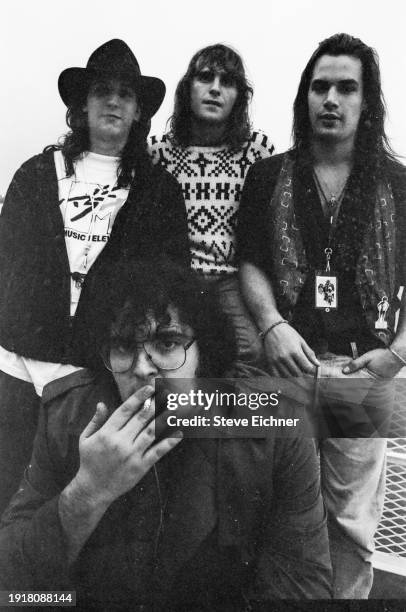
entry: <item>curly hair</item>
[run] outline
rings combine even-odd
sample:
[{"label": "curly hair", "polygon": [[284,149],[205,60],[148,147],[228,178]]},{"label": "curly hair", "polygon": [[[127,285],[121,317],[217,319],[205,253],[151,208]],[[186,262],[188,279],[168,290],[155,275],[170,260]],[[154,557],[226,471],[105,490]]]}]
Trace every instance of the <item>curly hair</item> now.
[{"label": "curly hair", "polygon": [[311,136],[311,129],[308,104],[308,94],[315,65],[319,58],[324,55],[336,56],[345,55],[357,58],[362,62],[363,92],[365,104],[361,114],[355,144],[356,162],[364,171],[369,173],[371,179],[376,180],[385,166],[386,160],[396,161],[395,155],[390,145],[385,130],[386,105],[382,91],[378,56],[375,50],[364,43],[359,39],[344,33],[338,33],[322,41],[311,57],[302,74],[297,94],[294,102],[293,111],[294,116],[292,133],[293,143],[293,150],[300,155],[308,152]]},{"label": "curly hair", "polygon": [[[89,150],[90,145],[87,113],[83,109],[86,102],[87,90],[79,92],[78,96],[67,109],[66,116],[66,123],[71,130],[60,138],[57,144],[48,146],[44,150],[51,150],[60,149],[64,157],[67,176],[72,176],[74,172],[74,162],[78,160],[83,153]],[[119,187],[129,187],[134,175],[143,180],[150,174],[152,163],[147,151],[147,136],[150,130],[151,120],[142,120],[142,108],[141,111],[141,120],[133,123],[126,144],[122,152],[117,172],[117,183]]]},{"label": "curly hair", "polygon": [[199,351],[199,377],[219,378],[229,371],[236,358],[237,351],[234,329],[227,316],[223,313],[218,298],[210,284],[206,284],[198,275],[189,269],[164,259],[156,259],[145,261],[124,259],[119,262],[111,262],[102,281],[97,288],[83,315],[84,328],[87,332],[88,346],[92,355],[90,364],[95,370],[103,367],[100,355],[103,346],[110,345],[112,332],[126,340],[129,336],[134,338],[136,330],[147,322],[151,316],[158,322],[167,323],[169,306],[176,309],[180,323],[189,325],[192,329]]},{"label": "curly hair", "polygon": [[198,71],[205,67],[212,69],[222,69],[228,72],[232,72],[235,77],[238,95],[229,118],[224,140],[224,144],[235,150],[239,150],[251,135],[251,125],[249,115],[249,103],[253,94],[253,89],[247,79],[242,59],[236,51],[224,44],[215,44],[199,50],[192,58],[185,74],[178,84],[175,94],[174,112],[170,119],[170,130],[169,134],[175,144],[182,146],[189,146],[191,142],[191,122],[192,114],[190,102],[191,94],[191,84]]}]

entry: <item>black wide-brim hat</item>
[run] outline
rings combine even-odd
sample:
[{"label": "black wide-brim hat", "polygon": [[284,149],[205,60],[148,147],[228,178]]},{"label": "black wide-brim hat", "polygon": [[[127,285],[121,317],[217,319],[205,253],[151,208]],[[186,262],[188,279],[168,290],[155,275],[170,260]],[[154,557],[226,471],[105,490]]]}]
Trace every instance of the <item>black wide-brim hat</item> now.
[{"label": "black wide-brim hat", "polygon": [[115,78],[122,78],[133,84],[140,104],[143,118],[150,118],[157,112],[164,98],[166,87],[161,79],[154,77],[142,75],[136,58],[126,43],[119,39],[114,39],[105,43],[95,50],[89,58],[86,68],[74,67],[66,69],[60,74],[58,81],[59,92],[64,103],[69,107],[76,101],[86,99],[89,86],[94,77]]}]

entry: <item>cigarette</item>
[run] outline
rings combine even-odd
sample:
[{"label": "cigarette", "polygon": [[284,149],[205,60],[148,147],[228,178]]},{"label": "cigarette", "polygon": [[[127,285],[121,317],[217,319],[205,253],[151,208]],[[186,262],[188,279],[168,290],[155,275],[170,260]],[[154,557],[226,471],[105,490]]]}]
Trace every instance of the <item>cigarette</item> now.
[{"label": "cigarette", "polygon": [[143,409],[148,411],[151,405],[152,399],[151,397],[146,399],[143,405]]}]

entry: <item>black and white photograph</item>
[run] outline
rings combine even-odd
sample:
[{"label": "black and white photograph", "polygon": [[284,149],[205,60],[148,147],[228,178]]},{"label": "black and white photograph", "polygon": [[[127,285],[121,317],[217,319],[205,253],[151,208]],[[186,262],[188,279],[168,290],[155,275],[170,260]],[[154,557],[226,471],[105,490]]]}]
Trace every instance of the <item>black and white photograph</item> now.
[{"label": "black and white photograph", "polygon": [[338,289],[337,278],[333,276],[318,274],[316,275],[315,292],[315,308],[337,308]]},{"label": "black and white photograph", "polygon": [[291,610],[406,610],[406,228],[405,11],[401,0],[342,0],[334,6],[319,0],[211,0],[201,1],[70,0],[69,4],[48,0],[5,0],[0,4],[2,88],[0,122],[3,155],[0,166],[0,609],[16,607],[116,612],[267,612]]}]

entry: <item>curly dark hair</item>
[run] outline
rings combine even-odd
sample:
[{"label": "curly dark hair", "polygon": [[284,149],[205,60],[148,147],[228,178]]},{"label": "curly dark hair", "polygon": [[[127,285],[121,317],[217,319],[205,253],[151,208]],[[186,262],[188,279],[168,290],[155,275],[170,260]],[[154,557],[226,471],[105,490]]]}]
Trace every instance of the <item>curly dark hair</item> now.
[{"label": "curly dark hair", "polygon": [[376,180],[385,166],[385,162],[389,159],[396,162],[395,155],[389,143],[385,130],[386,105],[382,91],[378,56],[375,50],[357,38],[345,33],[338,33],[322,41],[311,57],[302,74],[297,94],[294,102],[293,111],[294,116],[292,133],[293,141],[293,150],[300,155],[308,153],[311,136],[311,129],[308,104],[308,94],[315,65],[319,58],[324,55],[329,55],[333,56],[346,55],[357,58],[362,62],[363,92],[366,107],[362,111],[355,143],[356,161],[357,165],[369,174],[371,180]]},{"label": "curly dark hair", "polygon": [[[77,97],[67,109],[66,114],[66,122],[71,131],[61,137],[57,144],[46,147],[43,151],[61,149],[64,157],[67,176],[72,176],[74,172],[74,163],[90,147],[87,113],[83,110],[86,100],[88,89],[79,92]],[[143,120],[141,108],[141,119],[137,122],[133,122],[126,144],[122,152],[117,172],[118,187],[129,187],[134,174],[138,178],[144,180],[151,170],[152,164],[147,151],[147,137],[151,124],[150,119]]]},{"label": "curly dark hair", "polygon": [[249,103],[253,94],[253,89],[247,79],[242,59],[236,51],[224,44],[215,44],[199,50],[191,59],[187,71],[178,84],[175,94],[174,112],[170,119],[170,130],[169,134],[175,144],[182,146],[189,146],[191,141],[191,118],[192,114],[190,104],[191,83],[197,72],[204,67],[211,69],[222,69],[234,74],[236,81],[238,95],[229,118],[224,141],[231,149],[240,149],[251,136],[251,125],[249,117]]},{"label": "curly dark hair", "polygon": [[180,322],[191,327],[199,349],[199,377],[220,378],[229,370],[236,359],[237,351],[234,329],[227,316],[223,313],[217,296],[210,285],[189,269],[164,259],[157,259],[145,261],[126,259],[119,262],[112,262],[88,305],[83,316],[84,328],[87,328],[87,345],[92,355],[90,364],[93,369],[99,369],[103,367],[100,357],[102,348],[109,345],[113,328],[115,337],[120,336],[127,340],[130,333],[134,339],[136,330],[152,317],[159,322],[167,322],[169,306],[176,309]]}]

